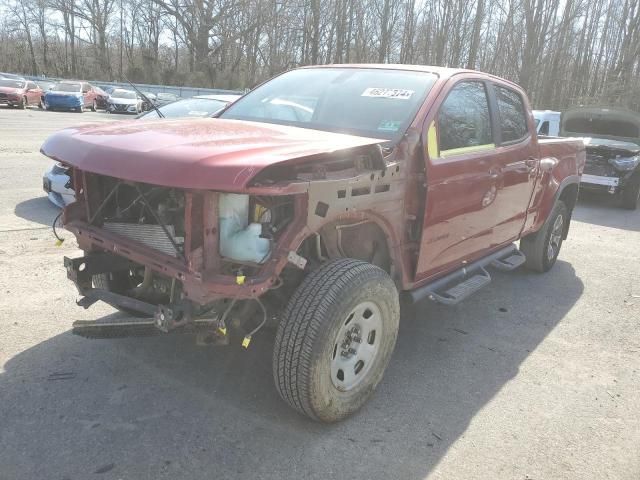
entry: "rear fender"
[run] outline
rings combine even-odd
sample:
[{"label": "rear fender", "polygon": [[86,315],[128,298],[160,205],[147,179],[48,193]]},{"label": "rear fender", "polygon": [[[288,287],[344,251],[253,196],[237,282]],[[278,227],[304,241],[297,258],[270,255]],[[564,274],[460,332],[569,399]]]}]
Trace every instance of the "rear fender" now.
[{"label": "rear fender", "polygon": [[[547,220],[551,211],[558,200],[564,201],[567,206],[569,213],[569,220],[570,220],[572,212],[577,200],[579,188],[580,179],[579,175],[570,175],[559,181],[552,172],[551,175],[544,175],[548,177],[537,211],[534,222],[530,230],[524,233],[527,234],[539,231]],[[568,220],[565,225],[564,239],[567,236],[570,222]]]}]

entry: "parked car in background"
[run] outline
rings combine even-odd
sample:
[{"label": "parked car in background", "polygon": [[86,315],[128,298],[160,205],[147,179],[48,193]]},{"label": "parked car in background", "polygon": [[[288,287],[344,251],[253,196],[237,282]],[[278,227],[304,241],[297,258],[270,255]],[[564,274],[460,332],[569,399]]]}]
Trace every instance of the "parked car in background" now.
[{"label": "parked car in background", "polygon": [[142,98],[142,108],[143,112],[148,111],[152,109],[152,104],[154,104],[155,106],[156,96],[154,93],[150,92],[142,92],[146,98]]},{"label": "parked car in background", "polygon": [[17,107],[23,109],[31,105],[42,107],[42,89],[37,86],[35,82],[23,79],[0,78],[0,103],[4,103],[12,107]]},{"label": "parked car in background", "polygon": [[533,110],[534,119],[535,119],[537,134],[543,136],[558,136],[560,131],[560,126],[561,112],[548,110]]},{"label": "parked car in background", "polygon": [[135,91],[122,89],[116,89],[112,91],[107,100],[107,105],[106,109],[107,113],[121,113],[138,114],[142,112],[142,101]]},{"label": "parked car in background", "polygon": [[56,82],[52,81],[42,80],[35,80],[35,82],[43,91],[43,93],[49,90],[55,86]]},{"label": "parked car in background", "polygon": [[107,106],[107,102],[109,97],[109,94],[104,91],[101,87],[95,87],[96,86],[93,87],[96,93],[96,98],[97,108],[101,109],[106,110]]},{"label": "parked car in background", "polygon": [[[187,117],[210,117],[221,110],[229,104],[241,97],[241,95],[201,95],[186,99],[182,99],[157,108],[165,118]],[[157,119],[159,116],[156,110],[153,109],[137,117],[143,120]]]},{"label": "parked car in background", "polygon": [[180,99],[180,97],[176,95],[171,93],[162,92],[155,95],[154,105],[155,104],[157,106],[161,106],[176,101]]},{"label": "parked car in background", "polygon": [[75,193],[72,187],[69,174],[68,167],[56,162],[45,173],[43,177],[43,189],[47,195],[49,200],[56,205],[61,208],[71,203],[75,200]]},{"label": "parked car in background", "polygon": [[564,136],[585,137],[586,153],[586,166],[581,181],[581,188],[610,193],[618,196],[622,207],[632,210],[640,208],[640,114],[632,111],[612,108],[590,107],[579,107],[563,112],[560,135]]},{"label": "parked car in background", "polygon": [[[455,305],[491,282],[490,268],[507,272],[522,266],[541,273],[552,269],[568,232],[586,153],[581,139],[538,138],[525,91],[511,82],[481,72],[414,65],[328,66],[290,70],[255,88],[213,119],[199,118],[67,128],[47,138],[40,151],[68,166],[79,198],[63,212],[64,227],[73,233],[85,256],[64,259],[65,271],[83,297],[77,303],[86,309],[100,300],[145,318],[104,318],[75,322],[74,333],[95,337],[157,329],[165,333],[204,328],[207,335],[225,335],[233,327],[247,349],[254,334],[271,318],[278,322],[272,356],[274,383],[282,399],[300,413],[318,421],[337,422],[358,410],[374,392],[393,353],[400,324],[400,293],[415,301],[427,298],[444,305]],[[246,319],[244,327],[226,319]],[[292,105],[303,106],[296,117]]]},{"label": "parked car in background", "polygon": [[82,113],[88,106],[94,113],[97,109],[97,93],[92,85],[86,82],[77,81],[60,81],[50,90],[44,93],[44,108],[48,110],[62,109],[69,110],[75,110]]},{"label": "parked car in background", "polygon": [[112,86],[99,86],[99,88],[100,88],[108,95],[114,90],[118,87]]}]

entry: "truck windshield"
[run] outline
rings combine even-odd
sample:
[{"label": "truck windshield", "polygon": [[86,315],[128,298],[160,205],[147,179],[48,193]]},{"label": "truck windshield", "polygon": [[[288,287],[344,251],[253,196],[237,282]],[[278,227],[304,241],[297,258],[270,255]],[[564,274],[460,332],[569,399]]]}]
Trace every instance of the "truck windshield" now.
[{"label": "truck windshield", "polygon": [[396,141],[402,137],[437,78],[434,74],[414,71],[354,68],[311,68],[291,71],[277,77],[247,94],[222,113],[221,118],[245,120],[272,123],[351,134]]}]

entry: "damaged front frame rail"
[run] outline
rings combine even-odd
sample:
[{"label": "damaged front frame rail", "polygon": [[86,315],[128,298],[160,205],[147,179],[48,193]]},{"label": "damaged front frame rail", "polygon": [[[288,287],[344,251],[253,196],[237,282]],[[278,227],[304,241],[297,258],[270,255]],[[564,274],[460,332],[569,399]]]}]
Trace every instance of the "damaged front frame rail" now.
[{"label": "damaged front frame rail", "polygon": [[[106,253],[95,253],[82,257],[72,259],[64,256],[64,263],[68,278],[72,280],[83,297],[75,303],[87,309],[98,301],[102,301],[116,308],[125,309],[147,317],[129,321],[124,321],[116,319],[107,323],[103,321],[77,322],[73,326],[83,329],[113,327],[123,327],[153,325],[162,331],[167,332],[192,323],[193,319],[192,311],[190,302],[176,302],[168,306],[164,305],[155,305],[129,296],[116,293],[103,289],[92,287],[92,277],[95,275],[120,271],[135,265],[131,261],[119,256]],[[207,323],[215,323],[216,319],[209,319]]]}]

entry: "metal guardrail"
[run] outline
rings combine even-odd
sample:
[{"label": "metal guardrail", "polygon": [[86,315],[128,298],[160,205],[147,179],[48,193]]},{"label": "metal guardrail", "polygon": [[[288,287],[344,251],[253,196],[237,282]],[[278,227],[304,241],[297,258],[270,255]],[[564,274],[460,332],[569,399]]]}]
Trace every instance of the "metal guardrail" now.
[{"label": "metal guardrail", "polygon": [[[150,84],[133,83],[137,88],[143,92],[149,92],[154,94],[161,93],[171,93],[183,98],[187,98],[198,95],[235,94],[241,95],[245,93],[243,90],[214,89],[197,87],[177,86]],[[122,82],[113,82],[94,80],[85,80],[89,83],[95,86],[112,86],[125,89],[131,89],[130,83]],[[24,78],[36,81],[48,81],[57,82],[65,79],[50,77],[44,77],[24,75]]]}]

